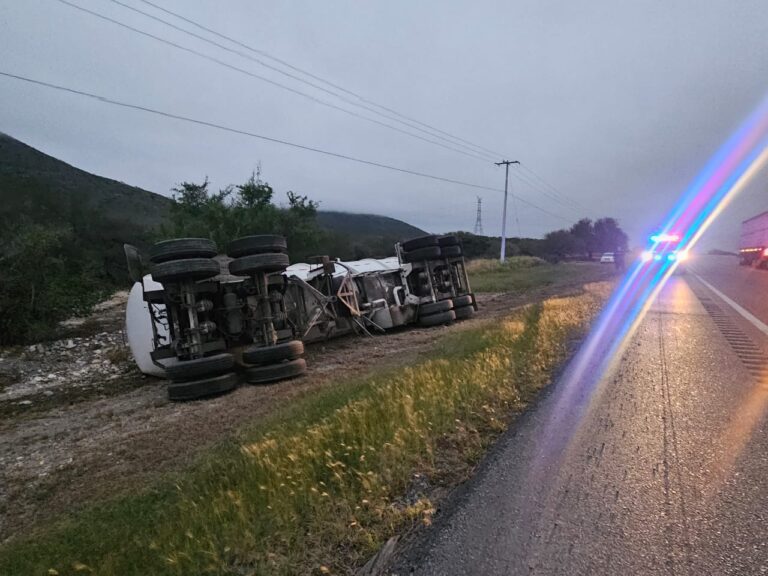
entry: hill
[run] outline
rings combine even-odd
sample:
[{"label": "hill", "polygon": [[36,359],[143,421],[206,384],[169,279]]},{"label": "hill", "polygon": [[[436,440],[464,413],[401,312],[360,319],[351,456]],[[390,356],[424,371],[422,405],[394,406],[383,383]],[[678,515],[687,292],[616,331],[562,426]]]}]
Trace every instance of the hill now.
[{"label": "hill", "polygon": [[344,259],[358,259],[368,257],[386,257],[394,254],[394,244],[399,241],[427,234],[423,230],[399,220],[384,216],[369,214],[357,214],[333,211],[318,211],[317,216],[317,224],[328,233],[328,237],[319,248],[321,252]]},{"label": "hill", "polygon": [[171,201],[167,197],[113,180],[86,172],[41,152],[7,135],[0,133],[0,213],[19,215],[24,215],[35,220],[46,219],[69,219],[78,212],[85,212],[101,221],[105,220],[131,224],[138,230],[157,227],[167,216]]},{"label": "hill", "polygon": [[[71,314],[84,312],[101,297],[118,287],[128,285],[128,276],[122,247],[127,241],[144,250],[155,238],[168,236],[178,212],[178,204],[168,197],[81,170],[31,147],[0,132],[0,343],[25,341],[49,336],[57,321]],[[279,230],[263,228],[244,233],[282,232],[292,239],[296,254],[325,254],[349,259],[392,255],[394,241],[422,234],[421,230],[395,219],[375,215],[320,212],[315,216],[312,208],[305,223],[293,219],[285,209],[270,204],[272,212],[286,216]],[[239,233],[231,224],[201,216],[202,231],[183,235],[205,235],[219,225],[222,238]]]},{"label": "hill", "polygon": [[[0,217],[27,218],[35,222],[65,222],[73,224],[87,220],[92,227],[105,230],[110,241],[130,242],[142,244],[147,232],[159,228],[168,216],[172,200],[168,197],[101,176],[91,174],[37,150],[7,135],[0,133]],[[318,211],[316,224],[337,236],[328,248],[337,247],[345,257],[351,257],[350,246],[358,246],[358,252],[369,247],[375,251],[381,245],[405,239],[425,234],[422,230],[394,218],[370,214],[357,214],[335,211]]]},{"label": "hill", "polygon": [[399,220],[389,217],[371,214],[360,214],[335,211],[319,211],[317,215],[317,222],[324,229],[337,231],[352,236],[362,237],[366,236],[393,237],[401,240],[427,234],[423,230]]}]

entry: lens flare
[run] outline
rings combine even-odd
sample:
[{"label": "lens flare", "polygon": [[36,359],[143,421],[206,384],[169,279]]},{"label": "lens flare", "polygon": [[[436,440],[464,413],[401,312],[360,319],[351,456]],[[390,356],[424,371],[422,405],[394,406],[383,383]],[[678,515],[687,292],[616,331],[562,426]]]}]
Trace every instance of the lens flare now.
[{"label": "lens flare", "polygon": [[[572,414],[566,423],[555,417],[546,423],[539,448],[542,463],[549,467],[557,467],[557,462],[566,456],[570,440],[576,433],[584,416],[600,395],[609,380],[606,376],[618,363],[629,342],[664,285],[710,225],[734,197],[768,162],[768,98],[766,98],[715,154],[685,191],[666,219],[661,231],[650,239],[650,244],[624,276],[595,323],[593,329],[563,375],[560,393],[553,414]],[[672,252],[662,259],[660,243],[679,242]]]}]

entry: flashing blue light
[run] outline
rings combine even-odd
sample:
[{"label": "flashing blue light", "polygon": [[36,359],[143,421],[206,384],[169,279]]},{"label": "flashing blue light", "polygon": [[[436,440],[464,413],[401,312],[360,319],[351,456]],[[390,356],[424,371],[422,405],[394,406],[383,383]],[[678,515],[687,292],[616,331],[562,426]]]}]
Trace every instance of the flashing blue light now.
[{"label": "flashing blue light", "polygon": [[653,257],[655,261],[657,261],[661,260],[661,255],[659,254],[655,254]]},{"label": "flashing blue light", "polygon": [[672,253],[670,253],[667,255],[667,259],[670,261],[672,261],[676,260],[676,254]]}]

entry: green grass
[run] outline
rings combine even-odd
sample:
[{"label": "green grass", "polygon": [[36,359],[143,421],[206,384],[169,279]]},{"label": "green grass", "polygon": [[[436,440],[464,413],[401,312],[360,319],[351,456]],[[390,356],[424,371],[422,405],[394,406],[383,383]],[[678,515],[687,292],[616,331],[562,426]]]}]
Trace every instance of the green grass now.
[{"label": "green grass", "polygon": [[570,262],[551,264],[537,258],[524,256],[510,257],[503,265],[498,260],[476,260],[468,263],[467,268],[472,289],[476,292],[513,292],[524,293],[534,289],[570,285],[581,285],[586,283],[609,279],[614,273],[614,266],[590,262]]},{"label": "green grass", "polygon": [[79,574],[122,575],[348,573],[365,561],[387,538],[418,522],[428,523],[434,508],[425,496],[409,502],[403,500],[415,472],[438,478],[447,449],[457,461],[475,461],[489,441],[506,426],[509,415],[549,381],[553,372],[567,356],[569,341],[584,332],[606,298],[606,286],[592,287],[580,296],[547,300],[504,318],[460,328],[442,339],[435,356],[413,366],[376,373],[367,378],[347,380],[326,391],[308,395],[212,450],[191,469],[159,487],[91,508],[24,541],[13,542],[0,550],[0,574]]}]

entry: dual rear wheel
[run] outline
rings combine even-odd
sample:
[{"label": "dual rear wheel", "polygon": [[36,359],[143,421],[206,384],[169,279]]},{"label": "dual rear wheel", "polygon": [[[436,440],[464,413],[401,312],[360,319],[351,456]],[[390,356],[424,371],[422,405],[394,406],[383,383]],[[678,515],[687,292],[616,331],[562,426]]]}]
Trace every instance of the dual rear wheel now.
[{"label": "dual rear wheel", "polygon": [[459,238],[454,235],[438,236],[432,235],[415,238],[401,243],[403,251],[403,261],[407,263],[434,260],[442,260],[462,256],[463,252],[461,246]]},{"label": "dual rear wheel", "polygon": [[[289,258],[287,254],[287,244],[284,237],[272,235],[260,235],[240,238],[230,243],[227,251],[229,256],[235,258],[229,264],[230,273],[240,276],[251,276],[259,286],[268,286],[268,280],[263,276],[283,271],[289,266]],[[272,345],[248,347],[242,354],[245,381],[251,384],[265,384],[301,376],[307,372],[306,361],[302,358],[304,351],[303,341],[289,340]]]},{"label": "dual rear wheel", "polygon": [[[212,240],[201,238],[180,238],[157,243],[150,249],[151,272],[154,280],[169,285],[174,285],[174,290],[196,290],[194,283],[215,277],[223,271],[216,257],[219,249]],[[167,386],[170,400],[192,400],[221,394],[234,390],[239,382],[234,355],[224,352],[219,352],[192,358],[174,357],[162,361],[167,376],[172,382]],[[274,235],[255,235],[236,239],[228,245],[227,254],[233,258],[228,265],[230,275],[249,276],[262,287],[268,286],[268,275],[284,271],[289,264],[285,237]],[[243,355],[245,380],[251,383],[267,383],[303,375],[306,371],[306,361],[302,358],[304,347],[302,342],[294,340],[274,345],[248,348]]]},{"label": "dual rear wheel", "polygon": [[296,377],[305,374],[307,370],[306,361],[301,357],[305,351],[303,343],[297,339],[269,346],[247,348],[243,353],[243,361],[247,366],[244,373],[246,381],[252,384],[264,384]]},{"label": "dual rear wheel", "polygon": [[430,327],[448,324],[455,320],[460,320],[469,318],[474,315],[475,300],[473,294],[466,294],[455,298],[422,304],[419,308],[418,322],[421,327]]}]

